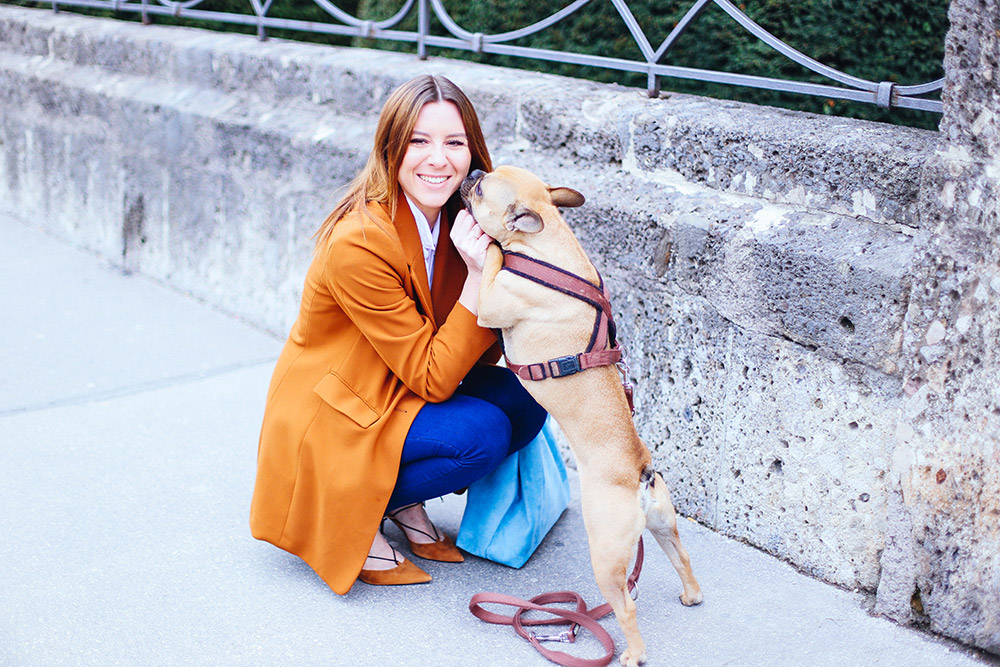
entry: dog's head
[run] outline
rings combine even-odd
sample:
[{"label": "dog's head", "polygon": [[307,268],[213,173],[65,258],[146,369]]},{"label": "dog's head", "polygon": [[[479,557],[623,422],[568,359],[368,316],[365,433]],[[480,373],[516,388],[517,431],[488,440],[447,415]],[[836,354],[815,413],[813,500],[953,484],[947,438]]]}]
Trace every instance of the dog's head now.
[{"label": "dog's head", "polygon": [[466,207],[486,233],[503,244],[517,234],[536,234],[543,230],[548,221],[561,220],[557,207],[576,207],[582,205],[586,199],[578,192],[567,187],[550,187],[528,170],[510,166],[500,166],[490,173],[474,170],[463,182],[460,189]]}]

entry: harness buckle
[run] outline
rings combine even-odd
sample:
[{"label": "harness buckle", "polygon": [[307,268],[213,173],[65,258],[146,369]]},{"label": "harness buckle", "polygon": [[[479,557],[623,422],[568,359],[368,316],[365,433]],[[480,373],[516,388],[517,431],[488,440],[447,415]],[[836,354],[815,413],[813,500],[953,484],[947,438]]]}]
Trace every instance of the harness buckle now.
[{"label": "harness buckle", "polygon": [[570,355],[550,360],[548,363],[550,372],[553,377],[560,377],[574,374],[582,370],[578,355]]}]

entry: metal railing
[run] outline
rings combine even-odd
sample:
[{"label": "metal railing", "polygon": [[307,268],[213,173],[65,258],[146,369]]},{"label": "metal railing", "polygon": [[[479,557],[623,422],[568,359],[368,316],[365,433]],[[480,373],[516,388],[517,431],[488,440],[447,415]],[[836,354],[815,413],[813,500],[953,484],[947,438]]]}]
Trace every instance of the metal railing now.
[{"label": "metal railing", "polygon": [[[149,23],[151,15],[166,15],[190,19],[256,26],[258,38],[264,40],[269,28],[375,39],[415,42],[419,58],[426,58],[428,46],[589,66],[645,74],[649,96],[659,95],[661,76],[876,104],[880,108],[903,108],[942,113],[942,102],[922,97],[942,90],[944,78],[917,85],[901,85],[888,81],[872,81],[849,75],[817,61],[784,43],[757,24],[728,0],[696,0],[670,33],[657,48],[653,48],[625,0],[594,0],[598,2],[611,2],[642,53],[642,61],[513,45],[511,42],[549,28],[582,8],[592,0],[576,0],[544,19],[517,30],[490,35],[466,31],[451,18],[440,0],[407,0],[393,16],[379,21],[363,20],[344,11],[328,0],[312,1],[339,23],[325,23],[267,16],[275,0],[249,0],[253,14],[236,14],[196,9],[205,0],[40,0],[57,11],[61,5],[140,13],[144,23]],[[834,83],[823,84],[669,65],[661,62],[679,38],[712,2],[749,33],[789,59]],[[398,26],[409,16],[416,3],[417,31],[399,30]],[[439,35],[430,33],[431,12],[449,34]]]}]

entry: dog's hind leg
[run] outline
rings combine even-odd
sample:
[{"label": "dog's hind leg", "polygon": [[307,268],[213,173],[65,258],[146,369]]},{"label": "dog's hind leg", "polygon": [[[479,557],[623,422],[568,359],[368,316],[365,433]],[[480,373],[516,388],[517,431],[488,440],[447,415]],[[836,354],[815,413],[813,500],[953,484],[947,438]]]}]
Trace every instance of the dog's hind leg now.
[{"label": "dog's hind leg", "polygon": [[[630,667],[635,667],[646,660],[646,649],[638,627],[636,605],[626,588],[630,561],[642,530],[642,518],[634,495],[617,490],[601,493],[601,500],[598,507],[587,508],[587,502],[583,503],[584,517],[590,544],[591,563],[597,584],[602,594],[611,607],[627,641],[627,647],[620,657],[621,664]],[[634,516],[636,521],[627,521],[628,516]]]},{"label": "dog's hind leg", "polygon": [[650,530],[678,573],[683,585],[683,591],[679,598],[686,607],[702,603],[703,597],[700,586],[693,573],[689,556],[682,544],[678,532],[676,512],[672,504],[667,484],[660,475],[647,468],[642,475],[642,483],[645,488],[646,498],[646,527]]}]

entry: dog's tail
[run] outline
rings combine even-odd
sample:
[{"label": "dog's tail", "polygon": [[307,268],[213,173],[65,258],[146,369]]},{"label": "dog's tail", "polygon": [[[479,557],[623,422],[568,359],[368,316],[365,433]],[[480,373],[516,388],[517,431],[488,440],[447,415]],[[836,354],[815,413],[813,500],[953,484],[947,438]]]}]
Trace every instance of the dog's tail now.
[{"label": "dog's tail", "polygon": [[646,464],[640,473],[639,482],[639,494],[640,506],[643,514],[647,514],[649,510],[651,502],[655,494],[657,483],[657,478],[661,479],[660,485],[663,485],[662,479],[658,473],[650,466]]}]

